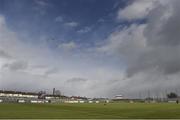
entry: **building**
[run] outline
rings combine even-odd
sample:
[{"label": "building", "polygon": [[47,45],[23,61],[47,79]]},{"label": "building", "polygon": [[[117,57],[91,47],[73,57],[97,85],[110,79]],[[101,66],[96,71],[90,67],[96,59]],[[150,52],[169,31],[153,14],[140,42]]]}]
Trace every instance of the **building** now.
[{"label": "building", "polygon": [[59,102],[61,102],[67,99],[68,99],[68,97],[59,95],[55,95],[47,94],[46,93],[41,91],[38,93],[28,92],[12,91],[8,91],[0,90],[0,102],[11,102],[26,103],[43,103],[56,102],[54,101]]},{"label": "building", "polygon": [[123,99],[123,95],[116,95],[114,99],[118,100],[122,100]]},{"label": "building", "polygon": [[53,88],[53,95],[55,95],[55,88]]}]

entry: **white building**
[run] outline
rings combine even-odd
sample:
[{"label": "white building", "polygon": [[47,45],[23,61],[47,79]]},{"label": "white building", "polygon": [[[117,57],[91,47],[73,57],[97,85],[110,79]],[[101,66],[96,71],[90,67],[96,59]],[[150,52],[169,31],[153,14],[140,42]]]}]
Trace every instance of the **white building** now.
[{"label": "white building", "polygon": [[0,97],[15,97],[28,98],[38,98],[38,94],[35,94],[33,93],[34,94],[30,93],[21,92],[7,91],[0,91]]},{"label": "white building", "polygon": [[120,100],[123,99],[123,95],[116,95],[114,99],[116,100]]}]

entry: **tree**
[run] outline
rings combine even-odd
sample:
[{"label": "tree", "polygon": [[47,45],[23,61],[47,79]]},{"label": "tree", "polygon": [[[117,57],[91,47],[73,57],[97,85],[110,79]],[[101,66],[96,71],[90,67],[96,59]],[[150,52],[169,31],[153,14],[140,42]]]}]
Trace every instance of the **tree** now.
[{"label": "tree", "polygon": [[171,92],[172,93],[167,94],[167,97],[170,98],[177,98],[179,96],[175,93]]}]

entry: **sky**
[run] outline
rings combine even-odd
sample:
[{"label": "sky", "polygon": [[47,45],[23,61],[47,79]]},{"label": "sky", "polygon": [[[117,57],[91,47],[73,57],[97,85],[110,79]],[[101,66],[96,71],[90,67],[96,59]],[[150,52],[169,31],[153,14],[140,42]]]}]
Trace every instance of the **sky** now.
[{"label": "sky", "polygon": [[37,92],[41,90],[51,93],[53,88],[60,90],[62,94],[70,96],[74,95],[90,97],[107,97],[112,98],[116,95],[122,95],[128,98],[147,97],[147,94],[150,92],[151,97],[164,97],[166,93],[173,91],[179,93],[180,91],[180,36],[180,0],[0,0],[0,89],[7,90],[28,91]]}]

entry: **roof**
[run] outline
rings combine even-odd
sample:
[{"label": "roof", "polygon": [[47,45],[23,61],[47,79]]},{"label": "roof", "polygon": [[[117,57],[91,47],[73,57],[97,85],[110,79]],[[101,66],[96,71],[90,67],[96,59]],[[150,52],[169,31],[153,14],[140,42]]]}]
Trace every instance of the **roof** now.
[{"label": "roof", "polygon": [[0,90],[0,93],[15,94],[20,94],[33,95],[40,95],[38,93],[32,92],[26,92],[16,91],[12,91]]}]

